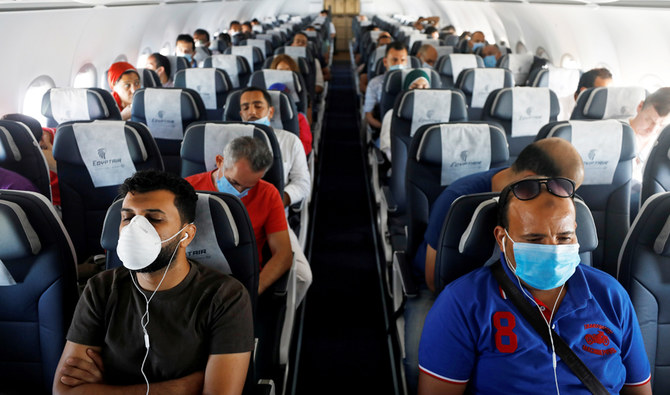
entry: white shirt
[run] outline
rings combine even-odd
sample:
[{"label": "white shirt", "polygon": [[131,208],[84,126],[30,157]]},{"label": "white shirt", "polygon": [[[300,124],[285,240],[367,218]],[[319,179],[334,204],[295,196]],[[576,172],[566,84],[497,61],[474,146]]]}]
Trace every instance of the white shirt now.
[{"label": "white shirt", "polygon": [[285,184],[284,188],[284,192],[290,196],[291,204],[298,203],[307,198],[311,191],[311,179],[304,149],[300,140],[295,134],[281,129],[273,129],[278,141],[283,163],[284,180]]},{"label": "white shirt", "polygon": [[320,87],[323,88],[324,86],[324,79],[321,66],[319,60],[314,58],[315,70],[316,77],[315,81],[315,85]]},{"label": "white shirt", "polygon": [[380,139],[380,149],[387,157],[391,162],[391,135],[390,137],[393,111],[392,109],[387,111],[382,120],[381,126]]}]

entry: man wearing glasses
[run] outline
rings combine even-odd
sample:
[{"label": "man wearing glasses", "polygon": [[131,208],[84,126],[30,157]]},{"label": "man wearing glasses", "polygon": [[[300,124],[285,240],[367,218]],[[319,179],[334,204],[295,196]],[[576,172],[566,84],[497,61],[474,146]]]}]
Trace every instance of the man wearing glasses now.
[{"label": "man wearing glasses", "polygon": [[490,266],[478,269],[449,284],[437,299],[426,319],[419,352],[419,394],[463,394],[466,388],[472,393],[492,393],[502,391],[510,393],[587,393],[585,386],[561,358],[557,359],[553,339],[550,348],[516,306],[527,303],[547,331],[554,330],[610,393],[635,394],[651,394],[650,369],[635,312],[627,293],[613,277],[599,270],[580,264],[574,200],[575,183],[567,178],[529,178],[507,185],[501,193],[498,208],[498,224],[493,233],[502,252],[500,260],[494,264],[512,288],[520,291],[519,303],[510,300],[512,292],[505,292]]}]

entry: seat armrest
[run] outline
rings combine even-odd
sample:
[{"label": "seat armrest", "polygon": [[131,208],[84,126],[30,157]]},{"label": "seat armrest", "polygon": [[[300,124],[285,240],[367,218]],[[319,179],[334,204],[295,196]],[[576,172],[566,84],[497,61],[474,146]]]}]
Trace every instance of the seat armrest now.
[{"label": "seat armrest", "polygon": [[382,193],[386,201],[387,205],[387,211],[393,213],[397,211],[398,207],[397,203],[394,198],[389,186],[382,186]]},{"label": "seat armrest", "polygon": [[275,395],[275,386],[273,380],[269,379],[260,379],[254,388],[253,395]]},{"label": "seat armrest", "polygon": [[393,264],[395,269],[400,277],[401,283],[400,283],[406,296],[413,297],[418,294],[418,287],[416,284],[412,275],[412,268],[411,264],[408,260],[408,258],[404,251],[396,251],[394,254]]}]

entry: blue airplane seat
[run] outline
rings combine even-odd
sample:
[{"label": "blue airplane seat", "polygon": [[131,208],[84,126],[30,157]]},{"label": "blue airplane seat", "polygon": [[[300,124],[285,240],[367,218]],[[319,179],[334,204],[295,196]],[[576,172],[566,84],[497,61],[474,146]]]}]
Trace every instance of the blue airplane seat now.
[{"label": "blue airplane seat", "polygon": [[498,67],[509,69],[514,75],[515,85],[519,86],[526,85],[526,81],[527,81],[533,65],[535,61],[539,58],[531,54],[515,54],[509,53],[503,55],[498,61]]},{"label": "blue airplane seat", "polygon": [[264,59],[273,54],[273,48],[271,42],[267,40],[260,38],[253,39],[249,38],[251,39],[242,40],[239,45],[242,46],[252,46],[261,49]]},{"label": "blue airplane seat", "polygon": [[176,174],[180,174],[180,162],[179,153],[184,131],[191,122],[206,120],[207,114],[202,100],[197,91],[186,88],[146,88],[136,91],[133,100],[131,120],[145,124],[149,129],[156,142],[161,153],[166,171]]},{"label": "blue airplane seat", "polygon": [[163,170],[163,164],[159,150],[147,127],[141,123],[119,121],[66,123],[58,127],[52,153],[58,164],[58,180],[61,198],[63,220],[69,232],[78,255],[82,262],[89,256],[104,253],[99,241],[106,210],[118,194],[118,186],[136,171],[150,169]]},{"label": "blue airplane seat", "polygon": [[419,50],[422,45],[427,44],[434,46],[432,47],[437,47],[446,45],[444,41],[440,39],[425,39],[421,40],[414,41],[410,49],[409,54],[412,56],[417,56],[417,54]]},{"label": "blue airplane seat", "polygon": [[7,120],[19,122],[26,125],[35,138],[35,140],[39,143],[42,137],[43,133],[42,127],[39,121],[32,117],[23,114],[17,113],[12,113],[10,114],[6,114],[1,117],[0,116],[0,120]]},{"label": "blue airplane seat", "polygon": [[642,205],[648,198],[657,193],[670,191],[670,126],[666,126],[661,132],[654,146],[651,151],[644,169],[641,190],[640,205]]},{"label": "blue airplane seat", "polygon": [[190,68],[188,60],[182,56],[170,55],[166,55],[166,56],[170,62],[171,68],[171,72],[168,80],[174,81],[175,76],[178,71]]},{"label": "blue airplane seat", "polygon": [[470,120],[477,120],[481,119],[483,108],[490,93],[497,89],[514,87],[513,75],[510,70],[499,68],[473,68],[471,69],[464,69],[460,74],[458,79],[455,84],[455,87],[461,90],[465,95],[468,108],[468,116]]},{"label": "blue airplane seat", "polygon": [[24,123],[8,120],[0,120],[0,167],[12,171],[21,175],[31,181],[44,196],[51,201],[52,198],[49,171],[46,161],[37,141],[35,139],[34,135]]},{"label": "blue airplane seat", "polygon": [[[309,63],[309,60],[305,57],[292,57],[298,65],[300,72],[300,74],[306,83],[309,94],[312,102],[316,96],[316,75],[314,63]],[[271,65],[274,59],[278,55],[269,55],[266,59],[263,65],[263,69],[271,69]],[[302,48],[300,47],[292,47],[295,48]]]},{"label": "blue airplane seat", "polygon": [[247,61],[252,71],[256,71],[261,70],[264,58],[263,53],[260,48],[252,46],[245,46],[235,45],[235,46],[227,48],[224,53],[224,54],[228,55],[232,54],[233,55],[243,56]]},{"label": "blue airplane seat", "polygon": [[[272,100],[271,104],[275,110],[273,118],[271,120],[271,127],[286,130],[300,136],[298,113],[295,104],[286,93],[272,90],[268,90]],[[240,113],[240,98],[243,91],[239,90],[233,92],[228,96],[225,107],[224,116],[225,121],[243,122]]]},{"label": "blue airplane seat", "polygon": [[292,101],[296,104],[298,111],[306,114],[309,104],[308,88],[300,74],[289,70],[261,70],[253,73],[249,82],[249,86],[253,86],[268,90],[269,87],[276,83],[282,83],[288,88]]},{"label": "blue airplane seat", "polygon": [[0,228],[2,232],[0,239],[0,265],[4,270],[0,270],[0,368],[1,393],[50,394],[55,371],[65,344],[65,337],[78,299],[76,255],[67,232],[50,201],[40,194],[29,192],[0,190]]},{"label": "blue airplane seat", "polygon": [[61,123],[71,121],[106,120],[121,120],[121,116],[120,111],[111,93],[101,88],[51,88],[44,94],[41,107],[41,114],[47,118],[47,127],[56,127]]},{"label": "blue airplane seat", "polygon": [[484,63],[482,58],[474,54],[458,53],[454,53],[439,57],[436,62],[434,68],[440,76],[442,83],[442,87],[447,88],[453,88],[455,85],[461,72],[466,69],[475,68],[485,68]]},{"label": "blue airplane seat", "polygon": [[645,89],[641,87],[597,87],[595,88],[589,88],[581,92],[578,98],[570,118],[574,120],[588,120],[615,119],[626,120],[633,117],[637,114],[637,106],[646,99],[647,93]]},{"label": "blue airplane seat", "polygon": [[178,71],[175,77],[174,84],[174,88],[187,88],[195,90],[200,95],[206,110],[208,120],[222,120],[224,107],[228,95],[233,89],[232,84],[226,71],[214,68],[192,68]]},{"label": "blue airplane seat", "polygon": [[[398,70],[394,70],[385,74],[382,88],[380,105],[380,115],[382,119],[386,112],[393,109],[396,102],[397,97],[404,93],[403,88],[407,74],[417,68],[409,68],[411,69]],[[439,76],[435,70],[422,68],[429,76],[431,89],[435,89],[444,88],[441,83]]]},{"label": "blue airplane seat", "polygon": [[593,253],[593,266],[615,276],[617,259],[630,225],[630,206],[632,162],[635,156],[634,132],[629,124],[616,120],[604,120],[600,121],[567,121],[553,122],[544,126],[538,134],[536,140],[549,137],[558,137],[570,141],[579,153],[584,163],[584,181],[577,191],[589,207],[593,214],[598,236],[598,247]]},{"label": "blue airplane seat", "polygon": [[159,87],[163,86],[157,73],[153,70],[145,68],[136,68],[140,76],[141,87],[146,88],[150,88]]},{"label": "blue airplane seat", "polygon": [[248,62],[243,56],[235,55],[216,54],[205,59],[203,66],[205,68],[215,68],[223,70],[227,73],[232,85],[232,89],[236,89],[247,86],[252,71],[251,70]]}]

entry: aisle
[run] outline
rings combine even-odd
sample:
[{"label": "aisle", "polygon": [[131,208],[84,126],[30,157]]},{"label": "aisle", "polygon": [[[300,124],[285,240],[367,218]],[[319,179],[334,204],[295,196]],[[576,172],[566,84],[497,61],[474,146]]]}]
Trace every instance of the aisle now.
[{"label": "aisle", "polygon": [[298,374],[297,394],[393,394],[393,387],[380,286],[364,170],[356,118],[356,103],[350,66],[348,60],[333,62],[323,145],[320,154],[321,163],[317,188],[315,227],[311,258],[314,281],[307,297],[304,326]]}]

